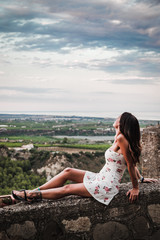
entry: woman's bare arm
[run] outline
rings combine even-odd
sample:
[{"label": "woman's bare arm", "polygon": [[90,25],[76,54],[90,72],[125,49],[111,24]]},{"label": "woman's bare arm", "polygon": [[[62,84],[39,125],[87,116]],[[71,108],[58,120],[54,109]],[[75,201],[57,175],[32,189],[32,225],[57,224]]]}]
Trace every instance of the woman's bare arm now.
[{"label": "woman's bare arm", "polygon": [[119,146],[127,164],[128,169],[130,176],[133,187],[133,189],[130,189],[127,193],[128,196],[129,194],[129,201],[133,202],[135,200],[138,198],[139,192],[138,180],[137,176],[136,167],[134,163],[128,147],[129,146],[128,142],[124,136],[122,135],[124,134],[120,134],[117,136],[117,140],[118,146]]},{"label": "woman's bare arm", "polygon": [[136,174],[138,179],[142,178],[141,177],[141,175],[137,167],[135,167]]},{"label": "woman's bare arm", "polygon": [[[158,182],[158,180],[153,178],[146,178],[145,176],[145,178],[141,176],[141,175],[137,167],[135,167],[136,172],[137,176],[140,181],[140,182],[147,183]],[[142,179],[142,180],[141,181],[141,179]]]}]

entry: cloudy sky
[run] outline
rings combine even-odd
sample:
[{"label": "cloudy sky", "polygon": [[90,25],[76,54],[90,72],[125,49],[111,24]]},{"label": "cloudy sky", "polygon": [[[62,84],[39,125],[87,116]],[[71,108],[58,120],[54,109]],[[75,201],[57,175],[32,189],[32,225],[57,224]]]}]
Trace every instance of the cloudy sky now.
[{"label": "cloudy sky", "polygon": [[0,111],[85,111],[86,113],[90,111],[121,112],[125,111],[136,112],[160,112],[160,16],[160,0],[66,0],[0,0]]}]

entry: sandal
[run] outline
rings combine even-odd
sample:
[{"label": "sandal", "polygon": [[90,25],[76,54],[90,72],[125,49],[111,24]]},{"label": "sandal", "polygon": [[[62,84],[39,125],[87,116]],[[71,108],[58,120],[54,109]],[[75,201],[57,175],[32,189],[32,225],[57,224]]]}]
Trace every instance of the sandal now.
[{"label": "sandal", "polygon": [[33,191],[31,195],[33,196],[31,197],[27,196],[26,190],[24,189],[23,189],[18,192],[24,192],[24,197],[23,197],[16,195],[12,190],[12,195],[16,200],[23,201],[30,203],[40,201],[42,200],[42,195],[40,191]]},{"label": "sandal", "polygon": [[24,197],[23,197],[16,195],[12,190],[12,195],[16,200],[23,201],[27,201],[27,197],[26,190],[24,189],[23,189],[18,192],[24,192]]},{"label": "sandal", "polygon": [[42,194],[40,190],[36,191],[33,191],[32,193],[32,197],[29,197],[29,200],[30,198],[32,202],[37,202],[42,201]]},{"label": "sandal", "polygon": [[12,195],[2,195],[4,196],[0,196],[0,208],[4,208],[3,207],[11,205],[16,204],[16,201],[10,196]]}]

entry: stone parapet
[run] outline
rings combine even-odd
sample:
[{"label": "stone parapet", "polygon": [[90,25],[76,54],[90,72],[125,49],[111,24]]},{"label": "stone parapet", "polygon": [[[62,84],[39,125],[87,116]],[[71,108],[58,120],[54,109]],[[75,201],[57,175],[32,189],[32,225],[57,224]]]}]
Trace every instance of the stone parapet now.
[{"label": "stone parapet", "polygon": [[108,206],[102,204],[91,198],[84,198],[76,196],[72,196],[53,201],[43,201],[39,203],[35,203],[31,204],[23,203],[0,209],[0,239],[5,240],[68,240],[80,240],[131,240],[135,239],[140,240],[160,240],[160,182],[148,184],[146,183],[140,183],[140,193],[139,200],[134,204],[129,203],[125,193],[132,187],[131,183],[121,184],[119,193],[114,198]]}]

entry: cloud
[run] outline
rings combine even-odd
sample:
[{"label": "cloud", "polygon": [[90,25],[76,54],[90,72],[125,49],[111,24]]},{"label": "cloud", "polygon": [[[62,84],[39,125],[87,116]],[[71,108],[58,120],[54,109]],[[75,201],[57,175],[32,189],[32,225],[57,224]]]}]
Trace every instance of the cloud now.
[{"label": "cloud", "polygon": [[135,1],[138,3],[139,2],[143,2],[148,4],[152,6],[157,5],[159,5],[160,4],[160,0],[139,0]]},{"label": "cloud", "polygon": [[67,92],[63,89],[53,88],[38,88],[22,87],[15,87],[1,86],[0,91],[9,91],[14,92],[15,90],[18,94],[18,92],[21,93],[29,93],[40,94],[51,93],[64,92],[62,93]]},{"label": "cloud", "polygon": [[[78,109],[117,109],[127,107],[133,109],[140,109],[139,102],[142,102],[141,108],[147,109],[146,103],[152,108],[159,109],[157,104],[159,96],[160,76],[159,72],[160,58],[160,32],[159,28],[160,22],[160,8],[159,1],[155,0],[143,0],[137,1],[133,0],[129,1],[125,0],[91,0],[82,1],[64,0],[30,0],[26,1],[22,0],[4,1],[0,1],[1,8],[0,13],[1,22],[0,25],[0,32],[1,64],[0,71],[1,81],[0,96],[4,109],[6,101],[8,104],[7,109],[18,106],[23,110],[23,103],[26,109],[33,108],[32,101],[35,103],[34,107],[36,110],[36,103],[40,107],[51,109],[55,108],[66,109],[70,106],[70,108]],[[107,107],[107,102],[112,103]]]},{"label": "cloud", "polygon": [[64,100],[67,101],[69,92],[65,91],[67,90],[56,88],[42,88],[18,87],[10,87],[2,86],[0,89],[0,98],[1,102],[19,102],[19,101],[24,102],[29,104],[33,102],[44,102],[46,103],[50,101],[53,102],[51,101],[57,102],[58,101],[63,102]]},{"label": "cloud", "polygon": [[92,81],[103,82],[108,82],[113,84],[117,84],[132,85],[160,85],[160,82],[159,77],[150,77],[134,76],[120,76],[116,77],[113,76],[107,79],[96,79]]},{"label": "cloud", "polygon": [[[16,0],[11,4],[7,5],[6,1],[2,4],[0,32],[7,33],[15,32],[17,36],[17,42],[14,44],[16,49],[28,51],[31,50],[38,49],[46,51],[59,51],[65,46],[72,47],[81,45],[82,48],[94,46],[107,46],[119,48],[132,48],[137,47],[155,49],[159,47],[160,43],[157,39],[160,37],[159,24],[159,13],[160,9],[159,5],[150,6],[144,1],[137,3],[127,4],[127,1],[87,1],[83,2],[70,0],[71,1],[28,1],[28,3],[21,1],[21,4]],[[32,9],[30,4],[32,4]]]},{"label": "cloud", "polygon": [[112,83],[115,84],[122,84],[127,85],[125,84],[130,85],[149,85],[156,84],[158,83],[157,79],[149,78],[151,79],[144,78],[144,79],[140,77],[139,78],[135,78],[133,77],[132,79],[118,80],[112,80]]},{"label": "cloud", "polygon": [[97,92],[91,92],[91,95],[95,96],[93,95],[99,95],[97,96],[103,95],[108,96],[106,95],[111,95],[115,94],[115,92],[103,91],[99,91]]}]

